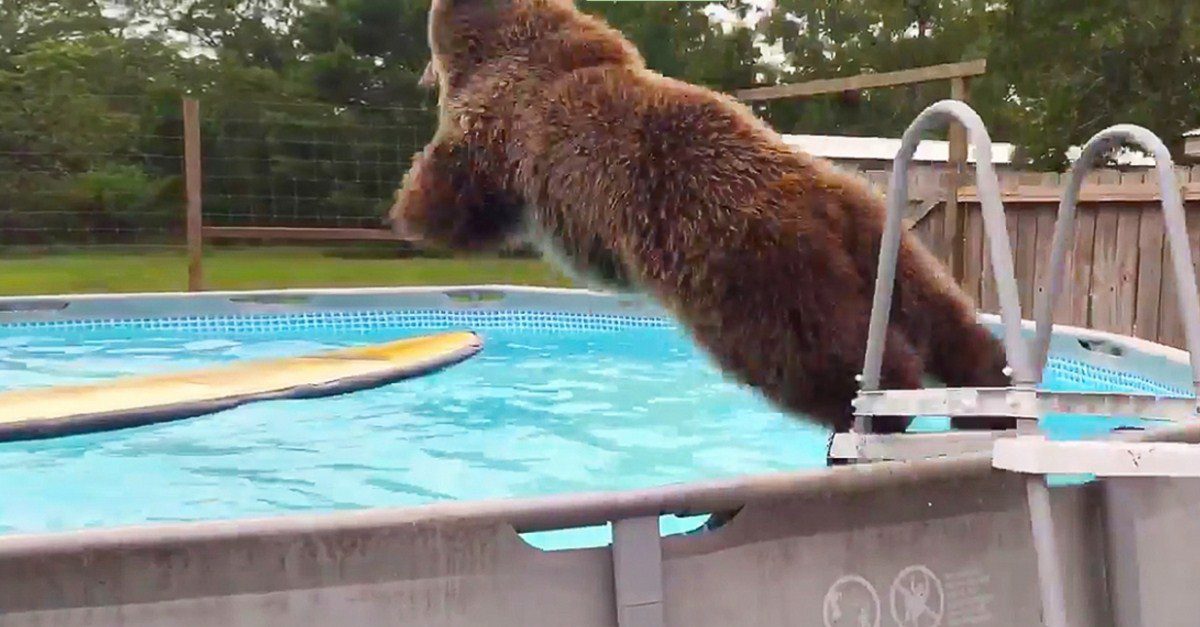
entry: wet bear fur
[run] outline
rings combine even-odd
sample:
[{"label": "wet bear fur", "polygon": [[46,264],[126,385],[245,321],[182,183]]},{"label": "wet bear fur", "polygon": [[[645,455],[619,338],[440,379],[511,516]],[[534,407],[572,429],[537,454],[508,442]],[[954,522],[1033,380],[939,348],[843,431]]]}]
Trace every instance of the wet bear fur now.
[{"label": "wet bear fur", "polygon": [[[648,293],[674,315],[727,375],[756,388],[780,409],[842,432],[853,422],[851,406],[863,360],[885,209],[881,198],[864,180],[793,148],[742,104],[715,91],[665,77],[647,69],[637,50],[619,32],[565,0],[434,0],[428,25],[432,59],[421,82],[437,82],[439,125],[431,142],[415,156],[391,212],[392,223],[399,232],[458,249],[484,249],[530,235],[570,272],[604,288]],[[1006,386],[1002,345],[976,320],[975,307],[938,262],[909,232],[901,243],[893,311],[885,348],[882,382],[888,388],[918,389],[928,375],[950,386]],[[903,431],[910,419],[894,417],[874,421],[879,432]],[[1011,420],[1000,418],[974,427],[1012,428]]]}]

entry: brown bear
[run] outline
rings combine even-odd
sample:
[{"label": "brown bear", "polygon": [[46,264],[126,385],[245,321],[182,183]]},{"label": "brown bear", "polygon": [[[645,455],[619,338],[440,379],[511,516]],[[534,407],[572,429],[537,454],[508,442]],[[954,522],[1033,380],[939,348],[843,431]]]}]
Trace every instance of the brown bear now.
[{"label": "brown bear", "polygon": [[[433,0],[428,24],[432,59],[424,78],[437,81],[439,126],[406,175],[390,218],[398,231],[460,249],[485,249],[527,232],[570,269],[609,288],[644,291],[661,303],[729,376],[756,388],[779,408],[842,432],[848,429],[863,360],[885,209],[881,197],[863,180],[792,148],[745,106],[727,96],[649,71],[634,46],[614,29],[565,0]],[[973,304],[916,238],[906,233],[901,245],[891,326],[886,339],[882,384],[890,388],[918,388],[927,374],[951,386],[1008,386],[1002,344],[977,322]],[[893,417],[874,421],[878,432],[903,431],[911,418]],[[998,418],[975,426],[1011,429],[1011,419]]]}]

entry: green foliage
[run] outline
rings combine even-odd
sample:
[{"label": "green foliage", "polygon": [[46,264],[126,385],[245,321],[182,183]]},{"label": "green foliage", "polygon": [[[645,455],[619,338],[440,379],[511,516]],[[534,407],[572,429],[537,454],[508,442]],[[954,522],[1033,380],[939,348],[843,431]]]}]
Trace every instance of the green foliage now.
[{"label": "green foliage", "polygon": [[[214,225],[378,226],[411,156],[434,132],[433,95],[416,85],[428,57],[425,25],[430,0],[0,0],[0,243],[143,240],[148,237],[178,241],[182,203],[180,96],[190,93],[202,101],[205,218]],[[708,18],[712,9],[743,19],[756,9],[742,0],[715,3],[578,0],[581,9],[601,15],[633,40],[651,67],[669,76],[727,91],[764,83],[799,81],[987,57],[990,74],[971,83],[972,100],[997,140],[1017,142],[1022,157],[1038,167],[1057,169],[1066,164],[1063,150],[1113,122],[1132,122],[1150,127],[1178,150],[1180,133],[1200,123],[1200,4],[1192,0],[1144,0],[1134,12],[1121,0],[1071,2],[1044,0],[777,0],[773,12],[752,27],[722,28]],[[950,93],[943,83],[757,104],[756,109],[781,131],[897,136],[922,107]],[[782,69],[759,61],[759,46],[774,46],[787,60]]]},{"label": "green foliage", "polygon": [[429,0],[328,0],[304,14],[299,21],[298,34],[304,50],[312,56],[305,71],[325,101],[393,107],[419,107],[432,102],[428,94],[415,85],[429,57],[426,25]]},{"label": "green foliage", "polygon": [[1067,164],[1062,149],[1072,143],[1079,144],[1096,132],[1117,122],[1144,125],[1164,139],[1178,157],[1182,133],[1200,124],[1200,22],[1200,4],[1192,0],[1145,0],[1134,5],[1120,0],[1098,0],[1086,3],[1049,0],[1010,0],[994,16],[996,35],[989,57],[995,74],[1005,77],[1018,101],[1012,104],[1012,116],[1020,122],[1009,129],[1025,157],[1036,166],[1059,170]]},{"label": "green foliage", "polygon": [[[713,26],[702,5],[695,2],[637,2],[623,1],[611,2],[582,0],[579,6],[584,10],[598,15],[631,39],[646,60],[648,66],[664,75],[726,91],[746,86],[752,82],[756,67],[756,53],[752,44],[752,32],[743,28],[726,34]],[[736,15],[744,15],[748,5],[727,1],[721,5]]]},{"label": "green foliage", "polygon": [[156,178],[137,165],[107,164],[100,169],[72,176],[64,180],[62,189],[63,209],[69,213],[70,223],[94,233],[132,231],[143,229],[162,231],[181,224],[183,216],[178,210],[177,200],[182,190],[180,176]]},{"label": "green foliage", "polygon": [[[771,77],[784,82],[799,82],[812,79],[850,76],[866,72],[884,72],[928,65],[960,61],[985,56],[989,32],[985,0],[936,1],[932,0],[863,0],[851,3],[834,0],[780,0],[773,16],[762,28],[767,41],[781,46],[791,67]],[[779,127],[796,132],[897,136],[920,110],[937,99],[949,97],[949,85],[936,83],[817,97],[800,101],[775,102],[761,109]],[[988,100],[978,96],[972,101],[990,124]]]},{"label": "green foliage", "polygon": [[[1200,4],[1190,0],[1148,0],[1132,5],[1122,0],[1067,2],[1059,0],[861,0],[853,3],[834,0],[780,0],[774,15],[762,29],[767,39],[782,46],[795,69],[772,74],[771,79],[791,82],[987,57],[988,74],[971,82],[971,101],[996,139],[1014,142],[1027,166],[1058,171],[1067,165],[1065,150],[1107,126],[1124,122],[1144,125],[1160,135],[1179,157],[1182,132],[1200,125],[1200,28]],[[950,96],[944,83],[774,103],[761,109],[782,130],[897,136],[917,112],[932,101]]]}]

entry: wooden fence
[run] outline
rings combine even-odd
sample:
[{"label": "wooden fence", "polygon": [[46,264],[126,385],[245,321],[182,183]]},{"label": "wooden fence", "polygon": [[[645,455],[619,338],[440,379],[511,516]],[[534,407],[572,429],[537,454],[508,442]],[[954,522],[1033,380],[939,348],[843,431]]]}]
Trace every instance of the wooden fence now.
[{"label": "wooden fence", "polygon": [[[1082,189],[1075,232],[1067,259],[1064,293],[1058,296],[1053,318],[1057,322],[1131,335],[1183,348],[1183,334],[1174,281],[1170,271],[1169,247],[1165,239],[1159,192],[1154,171],[1123,172],[1101,171],[1093,174]],[[1033,306],[1048,284],[1048,263],[1062,182],[1057,174],[1014,173],[1000,178],[1023,318],[1033,318]],[[998,312],[998,301],[987,255],[980,210],[973,188],[964,188],[959,196],[965,215],[963,286],[985,312]],[[1178,168],[1177,172],[1183,192],[1193,264],[1200,262],[1200,168]],[[935,207],[912,228],[944,261],[951,244],[939,227],[941,207]]]}]

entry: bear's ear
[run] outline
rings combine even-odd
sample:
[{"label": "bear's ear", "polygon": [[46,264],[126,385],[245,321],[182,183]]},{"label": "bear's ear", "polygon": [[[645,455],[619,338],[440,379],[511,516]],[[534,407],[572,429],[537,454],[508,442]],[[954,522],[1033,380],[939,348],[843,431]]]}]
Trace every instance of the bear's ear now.
[{"label": "bear's ear", "polygon": [[449,12],[455,12],[467,9],[498,10],[503,9],[513,4],[513,0],[433,0],[433,8]]}]

